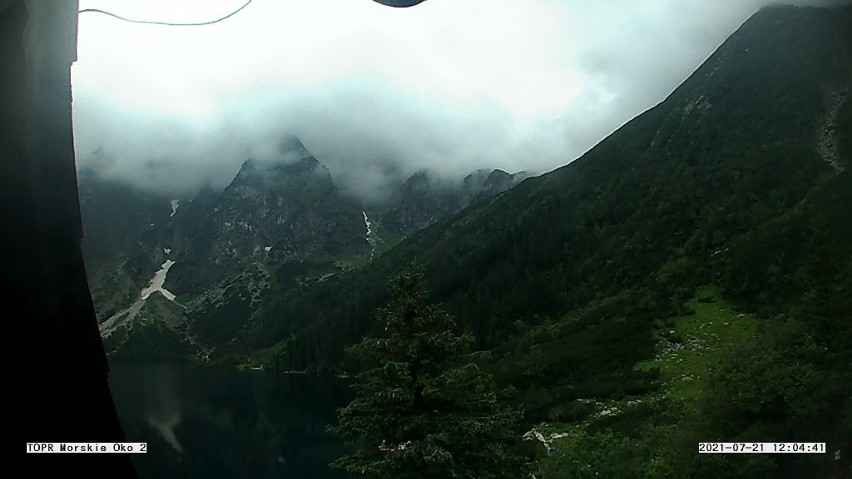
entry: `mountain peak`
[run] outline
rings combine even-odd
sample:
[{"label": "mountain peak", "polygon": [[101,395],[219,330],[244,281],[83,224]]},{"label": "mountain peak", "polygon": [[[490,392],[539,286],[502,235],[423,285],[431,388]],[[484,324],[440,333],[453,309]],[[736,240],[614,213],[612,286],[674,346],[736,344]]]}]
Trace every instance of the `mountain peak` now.
[{"label": "mountain peak", "polygon": [[295,137],[291,137],[282,142],[280,148],[281,156],[271,161],[262,161],[254,159],[249,159],[245,161],[231,183],[230,187],[250,185],[256,187],[269,186],[286,187],[315,183],[331,186],[332,180],[330,171],[306,149],[299,139]]},{"label": "mountain peak", "polygon": [[292,162],[300,160],[304,158],[313,156],[297,136],[289,136],[282,140],[279,146],[279,152],[285,161]]}]

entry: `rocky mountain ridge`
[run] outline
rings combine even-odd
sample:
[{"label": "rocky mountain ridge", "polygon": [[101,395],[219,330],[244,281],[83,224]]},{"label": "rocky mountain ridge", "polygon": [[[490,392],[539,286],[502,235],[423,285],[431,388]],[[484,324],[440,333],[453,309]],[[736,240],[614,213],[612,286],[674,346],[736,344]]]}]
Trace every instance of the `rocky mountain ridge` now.
[{"label": "rocky mountain ridge", "polygon": [[[184,343],[184,353],[193,344],[201,355],[208,348],[198,346],[206,339],[214,342],[227,340],[228,322],[243,325],[271,291],[281,286],[318,280],[372,260],[407,236],[465,207],[471,203],[502,192],[526,178],[526,173],[512,175],[499,170],[479,170],[456,182],[427,171],[419,171],[400,185],[396,195],[383,204],[367,206],[337,190],[330,171],[295,138],[286,138],[281,144],[277,161],[246,160],[224,191],[204,189],[192,198],[178,198],[100,179],[95,171],[81,172],[80,187],[84,227],[84,250],[89,270],[90,286],[105,337],[118,333],[121,341],[109,340],[106,345],[132,351],[131,357],[147,357],[146,348],[128,344],[135,323],[146,324],[160,336],[175,336],[164,343]],[[149,295],[178,306],[171,308],[145,308]],[[144,341],[153,352],[161,349],[148,340]],[[202,330],[200,342],[194,329]],[[143,293],[157,283],[148,296]]]}]

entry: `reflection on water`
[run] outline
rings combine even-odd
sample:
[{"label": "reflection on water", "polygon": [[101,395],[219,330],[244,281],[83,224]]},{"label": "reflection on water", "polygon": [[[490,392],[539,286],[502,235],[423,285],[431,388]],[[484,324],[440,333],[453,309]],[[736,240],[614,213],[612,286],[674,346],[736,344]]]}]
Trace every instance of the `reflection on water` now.
[{"label": "reflection on water", "polygon": [[148,454],[133,456],[140,478],[280,478],[307,479],[346,478],[345,474],[328,468],[327,464],[345,451],[340,441],[326,432],[326,426],[335,421],[335,411],[349,399],[346,385],[337,380],[254,371],[224,371],[172,364],[112,364],[110,384],[128,442],[148,442]]}]

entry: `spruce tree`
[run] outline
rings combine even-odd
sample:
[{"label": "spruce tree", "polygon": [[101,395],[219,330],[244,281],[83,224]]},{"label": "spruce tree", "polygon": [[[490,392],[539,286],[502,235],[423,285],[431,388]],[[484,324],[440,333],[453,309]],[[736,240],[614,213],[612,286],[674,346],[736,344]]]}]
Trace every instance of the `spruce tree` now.
[{"label": "spruce tree", "polygon": [[375,478],[474,478],[479,479],[524,477],[524,459],[512,452],[512,445],[518,442],[516,426],[520,413],[499,403],[490,377],[477,366],[472,355],[473,339],[470,334],[456,335],[452,318],[425,300],[422,273],[413,267],[389,281],[390,301],[377,315],[386,332],[380,337],[367,337],[351,349],[365,367],[353,386],[357,395],[349,405],[339,410],[339,424],[331,429],[340,436],[357,444],[358,450],[333,462],[332,467],[344,469],[354,477]]}]

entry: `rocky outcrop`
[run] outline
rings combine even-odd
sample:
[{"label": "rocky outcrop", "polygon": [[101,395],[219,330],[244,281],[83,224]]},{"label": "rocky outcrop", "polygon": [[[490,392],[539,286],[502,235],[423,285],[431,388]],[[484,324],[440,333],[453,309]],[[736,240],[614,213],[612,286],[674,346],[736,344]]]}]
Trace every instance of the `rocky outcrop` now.
[{"label": "rocky outcrop", "polygon": [[837,175],[843,172],[844,168],[839,159],[838,150],[837,127],[839,112],[847,100],[849,95],[849,86],[842,88],[837,88],[829,89],[826,93],[826,103],[827,107],[826,112],[819,124],[818,133],[817,150],[822,157],[834,170]]},{"label": "rocky outcrop", "polygon": [[363,214],[359,203],[342,195],[334,185],[330,172],[295,139],[284,143],[279,160],[271,162],[246,161],[228,187],[213,202],[208,202],[192,221],[182,221],[180,214],[176,214],[172,245],[177,262],[170,285],[175,293],[198,293],[233,274],[242,266],[261,257],[265,261],[279,263],[295,257],[310,255],[325,255],[342,259],[350,259],[369,252],[370,247],[365,237]]},{"label": "rocky outcrop", "polygon": [[428,170],[419,171],[406,180],[401,186],[391,207],[381,215],[381,222],[385,229],[398,236],[406,236],[425,228],[443,218],[459,211],[472,203],[501,193],[516,185],[528,176],[526,172],[511,174],[499,169],[480,169],[464,177],[461,181],[444,178]]}]

